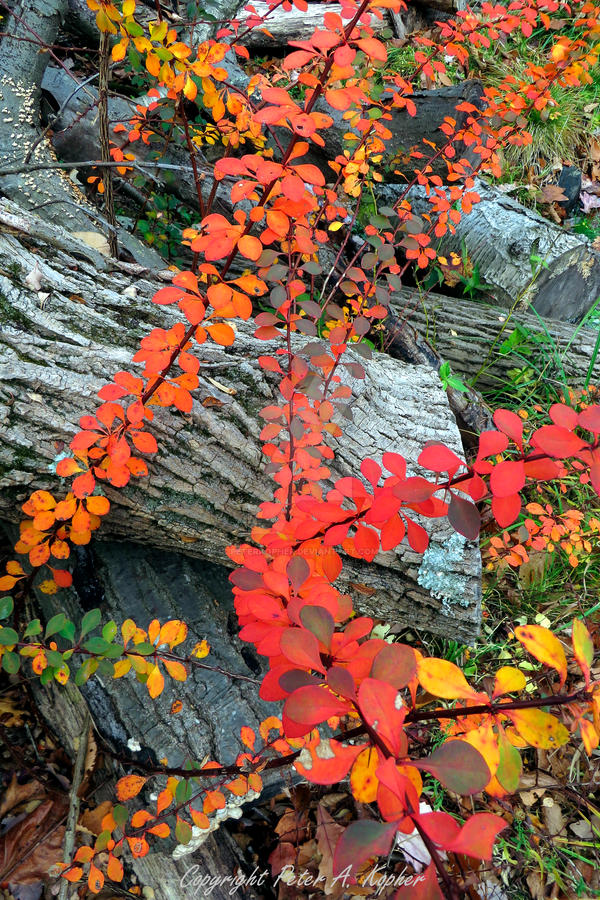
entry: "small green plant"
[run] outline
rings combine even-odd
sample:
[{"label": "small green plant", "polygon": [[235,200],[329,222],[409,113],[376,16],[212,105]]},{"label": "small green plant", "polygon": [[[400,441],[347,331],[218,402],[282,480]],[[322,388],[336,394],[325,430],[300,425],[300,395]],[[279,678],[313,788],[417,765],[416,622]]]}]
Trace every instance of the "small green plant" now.
[{"label": "small green plant", "polygon": [[444,389],[452,388],[462,392],[468,393],[469,389],[459,377],[451,373],[450,364],[446,361],[440,366],[439,375]]}]

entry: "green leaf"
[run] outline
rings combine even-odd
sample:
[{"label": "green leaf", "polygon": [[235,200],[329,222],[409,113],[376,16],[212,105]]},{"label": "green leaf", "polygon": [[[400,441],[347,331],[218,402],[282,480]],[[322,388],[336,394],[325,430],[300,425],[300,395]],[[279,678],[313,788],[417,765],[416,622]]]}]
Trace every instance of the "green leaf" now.
[{"label": "green leaf", "polygon": [[24,633],[24,637],[29,637],[38,635],[42,630],[42,626],[39,619],[33,619],[28,625]]},{"label": "green leaf", "polygon": [[99,664],[97,659],[92,658],[85,660],[77,672],[74,681],[77,686],[81,686],[94,674],[97,669]]},{"label": "green leaf", "polygon": [[81,623],[81,638],[82,638],[99,625],[101,620],[101,613],[100,609],[93,609],[85,613]]},{"label": "green leaf", "polygon": [[98,835],[95,842],[94,847],[96,851],[100,851],[106,849],[108,842],[112,839],[112,835],[110,831],[106,830]]},{"label": "green leaf", "polygon": [[54,668],[48,665],[43,671],[40,676],[40,682],[43,686],[47,684],[53,680],[55,672]]},{"label": "green leaf", "polygon": [[111,620],[111,621],[105,624],[102,630],[102,637],[109,642],[113,641],[117,632],[117,625],[115,621]]},{"label": "green leaf", "polygon": [[62,655],[59,651],[53,650],[47,650],[46,653],[46,657],[50,666],[57,668],[61,668],[63,665],[63,659]]},{"label": "green leaf", "polygon": [[74,641],[75,633],[75,623],[71,621],[68,621],[64,628],[60,629],[59,635],[66,639],[71,643],[75,642]]},{"label": "green leaf", "polygon": [[141,642],[141,643],[134,645],[129,648],[130,652],[143,656],[151,655],[155,650],[155,646],[150,643],[145,642]]},{"label": "green leaf", "polygon": [[7,646],[17,644],[19,639],[18,633],[14,629],[5,627],[6,628],[0,628],[0,646]]},{"label": "green leaf", "polygon": [[175,836],[180,844],[187,844],[191,840],[192,834],[192,829],[190,825],[183,820],[178,818],[175,830]]},{"label": "green leaf", "polygon": [[500,760],[496,775],[498,781],[508,793],[513,793],[517,790],[521,775],[522,769],[522,762],[520,754],[516,747],[510,743],[502,729],[500,730],[498,737],[500,756]]},{"label": "green leaf", "polygon": [[447,789],[462,795],[469,795],[481,792],[490,780],[491,774],[482,754],[471,745],[462,740],[452,740],[446,742],[433,752],[429,758],[412,761],[411,764],[432,774]]},{"label": "green leaf", "polygon": [[118,826],[122,826],[128,821],[129,815],[127,808],[119,804],[113,807],[113,817],[115,821]]},{"label": "green leaf", "polygon": [[64,613],[61,612],[51,618],[46,627],[45,636],[46,639],[62,630],[66,625],[68,621]]},{"label": "green leaf", "polygon": [[83,649],[94,654],[104,654],[108,650],[110,646],[109,642],[98,636],[92,638],[83,644]]},{"label": "green leaf", "polygon": [[2,665],[5,671],[9,674],[15,674],[19,671],[20,665],[20,659],[18,655],[10,651],[6,651],[2,657]]},{"label": "green leaf", "polygon": [[12,596],[6,596],[0,599],[0,620],[8,618],[11,614],[13,610],[14,606],[14,602]]},{"label": "green leaf", "polygon": [[188,802],[191,798],[193,791],[192,785],[189,780],[182,779],[178,784],[175,793],[175,799],[178,804],[182,804]]}]

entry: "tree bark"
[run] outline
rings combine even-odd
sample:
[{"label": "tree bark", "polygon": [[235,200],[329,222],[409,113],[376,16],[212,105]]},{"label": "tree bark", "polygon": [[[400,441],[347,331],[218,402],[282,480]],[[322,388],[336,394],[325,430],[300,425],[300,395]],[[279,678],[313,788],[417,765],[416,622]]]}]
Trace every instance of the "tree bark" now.
[{"label": "tree bark", "polygon": [[[447,257],[453,251],[461,257],[465,249],[472,266],[477,268],[481,282],[490,289],[490,299],[510,309],[515,304],[520,311],[532,307],[543,317],[575,323],[587,313],[600,296],[600,255],[584,237],[565,230],[513,200],[500,190],[478,179],[475,188],[481,199],[469,214],[463,216],[453,235],[448,233],[439,242],[439,252]],[[422,187],[414,187],[408,197],[416,214],[432,211]],[[381,188],[380,197],[389,203],[403,188],[389,185]]]},{"label": "tree bark", "polygon": [[[154,307],[148,300],[158,285],[145,278],[112,271],[106,259],[104,272],[56,247],[62,230],[54,229],[55,247],[40,256],[25,247],[26,230],[41,243],[34,216],[9,217],[7,203],[0,205],[0,220],[20,226],[20,236],[0,235],[2,314],[0,384],[1,481],[0,514],[13,519],[29,491],[35,487],[57,488],[53,462],[77,429],[78,417],[94,410],[97,390],[112,373],[129,366],[139,338],[153,326],[167,327],[176,319],[170,307]],[[154,427],[161,447],[148,479],[135,480],[124,492],[106,488],[113,505],[108,532],[163,549],[175,549],[226,565],[225,546],[248,539],[259,503],[270,497],[271,485],[262,470],[258,411],[274,397],[274,387],[258,366],[250,327],[240,324],[235,344],[229,349],[206,344],[201,385],[190,417],[159,410]],[[472,637],[479,627],[479,558],[477,546],[454,536],[446,521],[431,521],[431,549],[422,557],[406,548],[379,555],[371,566],[349,559],[346,580],[358,584],[357,603],[380,617],[437,631]],[[404,365],[378,353],[366,366],[366,380],[351,382],[354,394],[354,422],[344,423],[344,436],[337,445],[336,473],[357,473],[362,459],[394,448],[413,463],[425,441],[436,438],[461,451],[459,435],[438,377],[431,368]],[[41,297],[26,286],[23,279],[38,267]]]},{"label": "tree bark", "polygon": [[[584,387],[586,382],[596,384],[600,377],[599,330],[585,325],[577,330],[571,325],[519,310],[511,316],[505,329],[500,333],[507,319],[507,310],[482,303],[435,294],[420,296],[413,290],[405,289],[392,306],[399,319],[407,324],[409,333],[416,328],[422,339],[450,363],[452,371],[468,383],[477,376],[477,387],[499,389],[510,384],[509,369],[532,368],[531,381],[539,378],[557,390]],[[523,342],[501,351],[500,347],[519,326],[523,331]]]}]

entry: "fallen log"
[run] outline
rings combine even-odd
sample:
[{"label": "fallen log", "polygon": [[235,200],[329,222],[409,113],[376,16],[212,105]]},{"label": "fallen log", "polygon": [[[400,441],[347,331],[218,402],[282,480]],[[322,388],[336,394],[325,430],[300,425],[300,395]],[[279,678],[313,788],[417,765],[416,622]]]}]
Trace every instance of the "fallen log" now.
[{"label": "fallen log", "polygon": [[[37,242],[39,252],[30,251],[14,236],[0,233],[0,289],[3,295],[0,340],[0,467],[0,515],[13,518],[32,487],[56,487],[53,462],[75,432],[79,416],[94,410],[96,392],[112,372],[129,367],[139,338],[154,325],[166,327],[175,320],[170,307],[155,307],[148,300],[158,285],[147,278],[99,270],[87,262]],[[133,482],[126,491],[106,490],[113,504],[109,533],[226,564],[225,546],[247,539],[259,504],[268,498],[271,489],[262,469],[258,412],[273,395],[273,387],[259,368],[251,329],[241,323],[235,343],[230,349],[207,345],[201,386],[190,416],[160,412],[156,418],[156,432],[162,451],[151,465],[152,477]],[[398,552],[382,553],[371,566],[349,559],[347,580],[359,584],[357,599],[363,609],[396,622],[473,637],[479,625],[479,559],[477,547],[454,536],[446,522],[431,521],[431,549],[422,557],[402,546]],[[426,440],[437,438],[461,451],[459,435],[436,371],[420,366],[407,366],[378,353],[366,366],[366,380],[351,382],[354,393],[354,422],[348,422],[337,448],[336,473],[356,473],[365,454],[377,457],[392,446],[413,462]],[[24,280],[33,271],[39,272],[39,290],[29,289]],[[21,217],[29,222],[30,234],[37,234],[34,217]],[[7,215],[7,203],[1,203],[0,220]],[[435,582],[443,567],[443,584]]]},{"label": "fallen log", "polygon": [[[586,238],[563,229],[512,199],[500,190],[477,179],[475,188],[481,199],[469,214],[463,216],[453,235],[448,233],[439,241],[439,252],[447,257],[452,251],[460,255],[466,250],[470,263],[478,272],[482,283],[488,288],[490,299],[502,306],[524,310],[531,306],[542,316],[560,321],[577,322],[587,313],[600,296],[600,255]],[[408,197],[416,214],[432,211],[422,187],[414,187]],[[386,197],[388,206],[403,188],[389,185],[381,188],[380,197]]]},{"label": "fallen log", "polygon": [[510,369],[531,368],[531,381],[539,380],[559,391],[568,388],[583,388],[587,383],[596,384],[600,379],[599,329],[588,326],[577,328],[559,321],[539,317],[534,313],[518,310],[507,320],[507,310],[482,303],[429,293],[421,297],[413,290],[407,289],[393,296],[392,307],[400,321],[407,323],[409,335],[413,329],[451,365],[452,371],[468,383],[474,378],[478,387],[497,389],[510,385]]},{"label": "fallen log", "polygon": [[[308,40],[316,29],[325,29],[324,17],[327,12],[341,15],[342,7],[339,3],[310,2],[305,10],[301,10],[294,6],[290,10],[279,6],[269,13],[269,5],[261,0],[254,0],[251,5],[255,12],[249,12],[242,6],[235,17],[242,23],[239,42],[250,49],[267,51],[287,48],[289,40]],[[390,20],[385,16],[380,20],[371,15],[371,25],[376,35],[390,27]],[[256,20],[264,18],[264,22],[259,24]]]},{"label": "fallen log", "polygon": [[[0,123],[0,156],[4,168],[11,171],[0,178],[0,192],[26,209],[35,209],[49,222],[61,224],[71,231],[77,233],[94,231],[103,236],[106,224],[101,215],[88,201],[78,186],[64,174],[41,168],[32,173],[23,162],[29,150],[32,165],[52,165],[57,160],[47,139],[40,140],[38,99],[39,87],[49,54],[40,52],[40,47],[51,46],[55,41],[59,26],[67,11],[67,0],[42,0],[33,4],[19,0],[0,40],[0,102],[4,111]],[[117,237],[139,263],[160,268],[160,256],[120,228]],[[31,40],[31,34],[36,34],[36,41]]]}]

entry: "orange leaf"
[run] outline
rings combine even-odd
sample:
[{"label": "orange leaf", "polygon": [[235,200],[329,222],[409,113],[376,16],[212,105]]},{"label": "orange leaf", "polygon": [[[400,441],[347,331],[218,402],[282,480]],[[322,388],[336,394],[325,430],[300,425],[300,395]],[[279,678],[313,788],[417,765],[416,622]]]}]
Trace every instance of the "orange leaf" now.
[{"label": "orange leaf", "polygon": [[560,676],[560,685],[564,684],[567,676],[567,662],[563,648],[559,640],[547,629],[538,625],[518,626],[515,630],[515,635],[529,653],[544,664],[556,670]]},{"label": "orange leaf", "polygon": [[248,235],[243,235],[238,242],[238,249],[243,256],[254,261],[256,261],[261,255],[263,251],[263,247],[260,241],[255,237]]},{"label": "orange leaf", "polygon": [[108,498],[101,496],[93,496],[86,499],[86,507],[88,512],[98,516],[106,515],[109,511],[110,505]]},{"label": "orange leaf", "polygon": [[476,699],[480,696],[474,689],[469,686],[461,670],[455,665],[449,661],[436,658],[419,659],[417,670],[418,679],[424,689],[435,696],[444,699]]},{"label": "orange leaf", "polygon": [[235,332],[227,323],[217,323],[212,325],[207,325],[207,330],[214,342],[224,346],[229,346],[233,344],[235,339]]},{"label": "orange leaf", "polygon": [[122,803],[137,796],[147,780],[145,777],[137,775],[129,775],[119,779],[116,785],[116,793],[118,798]]},{"label": "orange leaf", "polygon": [[163,664],[170,677],[177,681],[184,682],[187,678],[187,672],[185,666],[180,662],[162,659]]},{"label": "orange leaf", "polygon": [[100,869],[91,862],[88,878],[88,887],[92,893],[99,893],[104,884],[104,876]]}]

